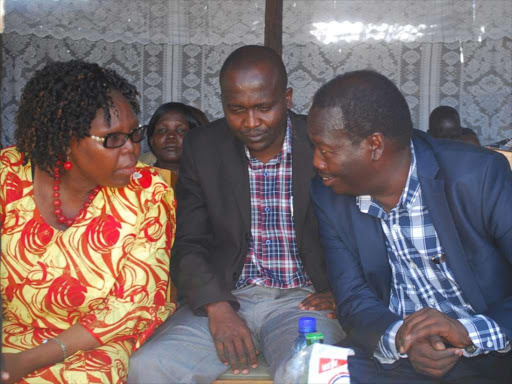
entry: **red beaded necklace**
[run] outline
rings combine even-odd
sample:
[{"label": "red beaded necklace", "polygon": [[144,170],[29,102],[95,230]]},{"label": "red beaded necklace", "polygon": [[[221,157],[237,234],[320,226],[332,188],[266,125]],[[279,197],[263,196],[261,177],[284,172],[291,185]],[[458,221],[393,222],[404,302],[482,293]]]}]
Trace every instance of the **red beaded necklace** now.
[{"label": "red beaded necklace", "polygon": [[80,216],[84,214],[97,194],[101,190],[101,186],[96,186],[88,196],[86,200],[83,204],[83,208],[79,212],[74,218],[68,218],[63,215],[62,206],[62,202],[60,199],[60,185],[61,177],[60,170],[58,167],[54,167],[54,172],[53,199],[54,213],[57,219],[58,223],[64,224],[68,227],[72,226],[76,219]]}]

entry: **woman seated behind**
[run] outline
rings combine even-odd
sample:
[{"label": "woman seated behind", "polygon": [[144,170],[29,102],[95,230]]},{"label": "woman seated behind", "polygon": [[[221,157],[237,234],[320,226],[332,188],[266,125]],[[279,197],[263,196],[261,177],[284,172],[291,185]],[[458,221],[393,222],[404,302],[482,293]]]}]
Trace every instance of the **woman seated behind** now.
[{"label": "woman seated behind", "polygon": [[182,151],[183,138],[188,131],[202,124],[190,107],[184,104],[175,102],[169,102],[161,105],[155,112],[151,118],[147,127],[148,135],[148,143],[152,152],[156,158],[155,166],[161,168],[167,169],[177,174],[179,169],[179,163]]},{"label": "woman seated behind", "polygon": [[9,378],[4,382],[49,383],[117,383],[126,381],[130,356],[176,308],[168,302],[170,251],[174,237],[175,219],[173,192],[152,169],[137,163],[141,142],[145,137],[145,128],[138,125],[139,107],[136,88],[113,71],[80,61],[50,63],[30,79],[24,90],[16,120],[16,146],[0,151],[1,290],[3,309],[2,355]]}]

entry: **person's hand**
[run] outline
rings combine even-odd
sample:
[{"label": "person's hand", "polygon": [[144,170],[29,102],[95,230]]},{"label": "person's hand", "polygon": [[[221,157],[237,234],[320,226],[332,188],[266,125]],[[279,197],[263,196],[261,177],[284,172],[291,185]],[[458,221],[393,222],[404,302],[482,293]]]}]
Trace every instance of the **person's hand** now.
[{"label": "person's hand", "polygon": [[206,310],[208,314],[210,331],[216,347],[218,355],[225,366],[230,365],[234,374],[238,374],[240,371],[244,374],[249,373],[249,366],[256,369],[258,365],[257,352],[254,346],[251,333],[246,324],[234,310],[228,302],[218,302],[207,305]]},{"label": "person's hand", "polygon": [[445,341],[452,346],[458,348],[464,348],[472,344],[466,329],[458,320],[454,319],[435,309],[429,308],[425,308],[408,316],[404,320],[404,322],[397,333],[395,340],[397,348],[401,353],[408,353],[411,346],[419,340],[432,336],[440,336],[439,342]]},{"label": "person's hand", "polygon": [[462,355],[462,350],[455,348],[446,348],[442,340],[439,336],[432,336],[423,339],[417,340],[412,344],[408,350],[408,358],[416,372],[436,378],[440,378],[453,368]]},{"label": "person's hand", "polygon": [[299,308],[303,310],[313,310],[317,311],[324,310],[328,310],[333,311],[327,315],[330,318],[336,318],[336,306],[334,298],[332,292],[328,291],[326,292],[309,294],[299,305]]},{"label": "person's hand", "polygon": [[23,361],[23,352],[19,353],[2,353],[2,364],[4,369],[1,374],[1,380],[2,384],[8,384],[15,383],[22,379],[25,376],[31,373],[32,371],[27,361]]}]

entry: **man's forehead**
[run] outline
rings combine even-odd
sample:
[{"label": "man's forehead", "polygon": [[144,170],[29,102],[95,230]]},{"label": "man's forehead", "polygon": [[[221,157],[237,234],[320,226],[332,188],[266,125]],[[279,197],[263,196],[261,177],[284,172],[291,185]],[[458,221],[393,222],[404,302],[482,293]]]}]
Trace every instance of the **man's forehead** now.
[{"label": "man's forehead", "polygon": [[229,68],[226,72],[222,86],[226,87],[234,83],[238,84],[241,83],[253,84],[258,83],[264,83],[268,85],[274,84],[278,81],[277,71],[271,66],[264,63],[259,63],[257,64],[245,65]]}]

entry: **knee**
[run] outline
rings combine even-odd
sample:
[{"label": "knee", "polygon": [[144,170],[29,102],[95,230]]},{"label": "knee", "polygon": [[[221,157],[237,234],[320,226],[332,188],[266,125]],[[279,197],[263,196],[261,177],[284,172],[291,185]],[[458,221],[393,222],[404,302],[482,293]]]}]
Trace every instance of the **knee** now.
[{"label": "knee", "polygon": [[150,344],[146,344],[146,345],[134,353],[131,357],[129,363],[129,367],[128,384],[142,383],[144,382],[143,378],[151,372],[157,372],[159,364],[159,354],[153,352]]}]

